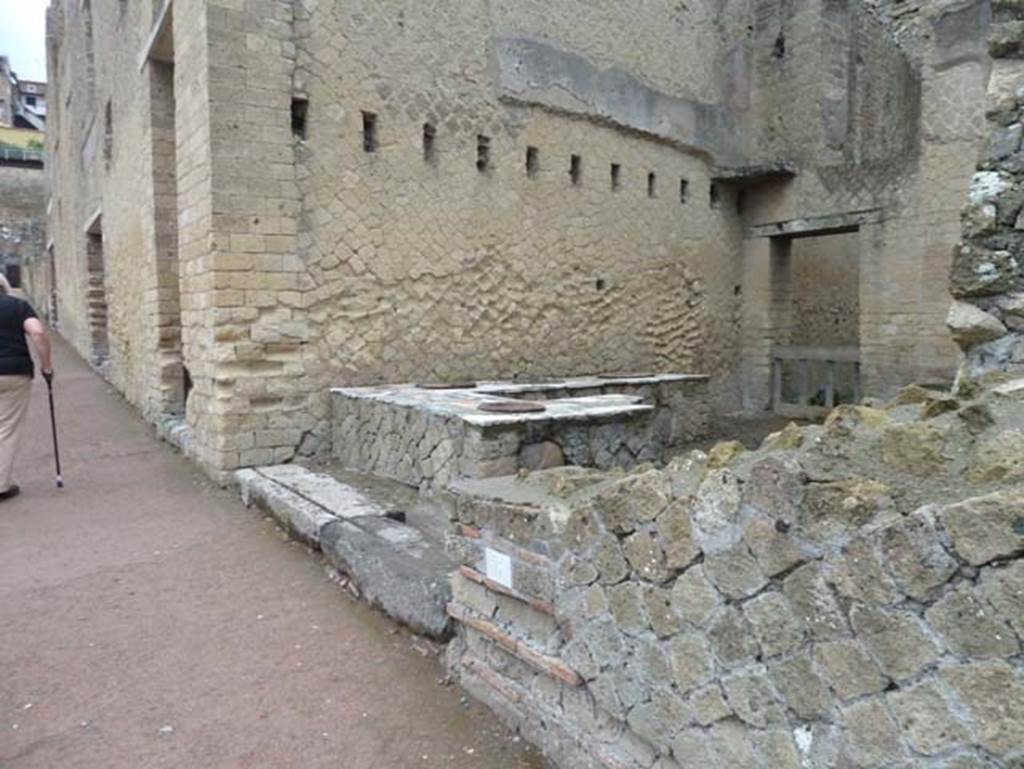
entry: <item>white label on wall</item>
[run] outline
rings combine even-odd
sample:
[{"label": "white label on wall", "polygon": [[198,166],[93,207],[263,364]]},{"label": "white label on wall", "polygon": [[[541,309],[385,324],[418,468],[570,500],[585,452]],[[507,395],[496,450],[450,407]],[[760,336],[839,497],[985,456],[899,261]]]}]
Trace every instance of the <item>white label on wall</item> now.
[{"label": "white label on wall", "polygon": [[485,572],[487,577],[491,580],[507,588],[512,588],[512,562],[509,556],[499,552],[490,548],[485,548]]}]

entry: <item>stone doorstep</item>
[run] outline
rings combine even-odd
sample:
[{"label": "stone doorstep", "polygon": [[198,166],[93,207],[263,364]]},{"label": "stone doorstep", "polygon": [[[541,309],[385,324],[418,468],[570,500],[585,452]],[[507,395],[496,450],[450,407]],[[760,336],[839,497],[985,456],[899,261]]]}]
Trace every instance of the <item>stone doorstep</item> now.
[{"label": "stone doorstep", "polygon": [[235,477],[244,503],[269,512],[297,538],[321,550],[330,563],[349,576],[369,603],[416,632],[440,639],[449,637],[451,624],[445,608],[451,598],[450,575],[457,567],[445,554],[443,544],[434,542],[414,527],[386,518],[388,510],[355,487],[295,465],[237,470]]}]

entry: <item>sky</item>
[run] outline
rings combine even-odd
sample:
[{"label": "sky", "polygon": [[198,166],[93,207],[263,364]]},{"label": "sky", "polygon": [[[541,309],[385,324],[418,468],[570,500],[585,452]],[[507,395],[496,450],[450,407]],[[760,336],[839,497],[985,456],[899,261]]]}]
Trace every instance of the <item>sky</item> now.
[{"label": "sky", "polygon": [[12,68],[21,79],[46,81],[45,23],[45,12],[50,0],[0,0],[0,55],[8,55]]}]

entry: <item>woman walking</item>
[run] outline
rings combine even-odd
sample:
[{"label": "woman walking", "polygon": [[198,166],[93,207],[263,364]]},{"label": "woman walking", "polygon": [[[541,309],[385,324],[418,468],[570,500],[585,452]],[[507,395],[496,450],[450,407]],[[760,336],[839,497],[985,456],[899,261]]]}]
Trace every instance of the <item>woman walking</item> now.
[{"label": "woman walking", "polygon": [[27,340],[30,340],[39,360],[43,376],[48,382],[52,380],[53,372],[50,341],[44,326],[29,303],[11,295],[11,287],[6,279],[0,274],[0,502],[11,499],[20,493],[19,487],[12,483],[13,466],[30,400],[34,367]]}]

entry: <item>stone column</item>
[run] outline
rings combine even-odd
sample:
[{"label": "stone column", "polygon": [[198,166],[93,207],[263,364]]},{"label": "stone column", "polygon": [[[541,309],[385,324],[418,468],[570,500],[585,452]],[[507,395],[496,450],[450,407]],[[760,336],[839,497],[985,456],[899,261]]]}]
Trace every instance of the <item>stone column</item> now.
[{"label": "stone column", "polygon": [[1024,154],[1022,142],[1024,107],[1024,8],[1009,0],[995,0],[988,47],[993,60],[985,108],[990,138],[971,184],[969,202],[963,217],[963,237],[955,252],[949,287],[955,299],[946,322],[963,353],[957,383],[995,372],[1024,376],[1024,185]]}]

